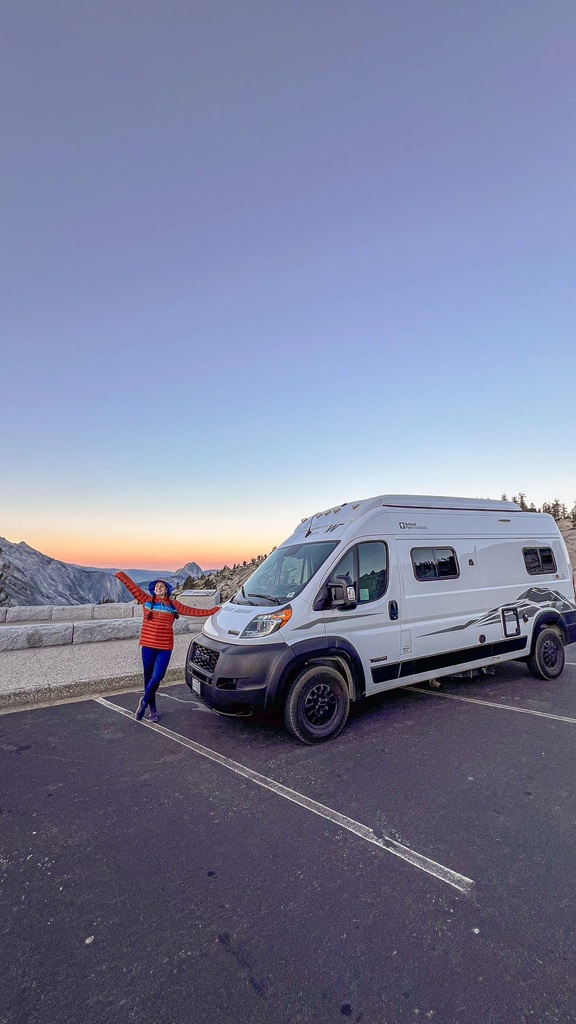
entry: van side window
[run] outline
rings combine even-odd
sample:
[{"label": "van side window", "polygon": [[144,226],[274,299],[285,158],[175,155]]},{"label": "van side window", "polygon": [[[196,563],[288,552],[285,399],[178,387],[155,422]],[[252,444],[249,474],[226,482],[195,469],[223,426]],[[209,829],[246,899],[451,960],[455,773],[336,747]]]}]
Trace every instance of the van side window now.
[{"label": "van side window", "polygon": [[330,574],[330,579],[334,580],[336,576],[343,576],[348,575],[353,582],[355,578],[355,548],[351,548],[342,558],[337,564]]},{"label": "van side window", "polygon": [[347,574],[356,585],[358,604],[364,604],[379,599],[386,592],[388,580],[387,548],[385,543],[380,541],[360,542],[348,551],[330,574],[330,579]]},{"label": "van side window", "polygon": [[454,549],[446,547],[412,548],[411,557],[415,578],[420,581],[458,578],[460,574]]},{"label": "van side window", "polygon": [[358,545],[359,571],[358,602],[361,603],[376,600],[384,594],[387,588],[387,553],[385,543],[379,542],[366,542]]},{"label": "van side window", "polygon": [[553,552],[550,547],[544,547],[540,548],[524,548],[523,551],[524,562],[528,573],[532,575],[555,573],[557,569]]}]

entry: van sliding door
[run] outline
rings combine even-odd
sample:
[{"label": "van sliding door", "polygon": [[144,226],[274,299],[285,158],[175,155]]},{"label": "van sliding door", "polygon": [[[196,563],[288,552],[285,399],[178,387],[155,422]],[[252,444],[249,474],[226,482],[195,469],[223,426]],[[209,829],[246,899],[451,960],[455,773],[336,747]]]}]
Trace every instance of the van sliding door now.
[{"label": "van sliding door", "polygon": [[407,641],[402,643],[400,678],[429,678],[437,674],[448,674],[451,667],[455,672],[489,659],[489,647],[483,625],[487,609],[475,542],[466,538],[453,541],[443,536],[436,539],[427,537],[425,542],[418,537],[397,539],[396,544],[404,582],[403,628],[406,632],[411,649],[407,651]]}]

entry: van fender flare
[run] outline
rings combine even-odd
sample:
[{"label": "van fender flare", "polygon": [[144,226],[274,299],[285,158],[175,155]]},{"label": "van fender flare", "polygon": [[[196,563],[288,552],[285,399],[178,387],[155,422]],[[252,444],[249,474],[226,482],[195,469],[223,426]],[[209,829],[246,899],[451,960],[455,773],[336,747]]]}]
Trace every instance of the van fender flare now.
[{"label": "van fender flare", "polygon": [[563,644],[566,645],[567,641],[567,635],[565,626],[561,614],[553,610],[543,610],[534,621],[531,638],[530,653],[533,654],[537,638],[539,634],[544,628],[552,626],[557,628],[561,633]]},{"label": "van fender flare", "polygon": [[364,673],[358,652],[348,641],[337,637],[327,637],[324,642],[318,638],[308,641],[301,641],[293,646],[293,658],[285,668],[278,682],[275,697],[275,703],[282,704],[289,686],[303,668],[314,663],[320,665],[331,665],[337,668],[344,676],[352,701],[362,698],[366,692]]}]

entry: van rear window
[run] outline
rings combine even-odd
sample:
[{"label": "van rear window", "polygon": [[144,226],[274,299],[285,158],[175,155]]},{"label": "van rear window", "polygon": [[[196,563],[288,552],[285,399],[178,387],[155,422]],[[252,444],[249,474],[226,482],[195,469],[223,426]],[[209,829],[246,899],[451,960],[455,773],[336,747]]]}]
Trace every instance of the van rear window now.
[{"label": "van rear window", "polygon": [[455,550],[448,547],[429,547],[425,548],[415,548],[410,551],[415,579],[421,581],[459,578],[459,570]]},{"label": "van rear window", "polygon": [[526,570],[531,575],[535,575],[553,573],[557,571],[556,563],[552,549],[548,547],[539,548],[533,547],[523,549],[523,554]]}]

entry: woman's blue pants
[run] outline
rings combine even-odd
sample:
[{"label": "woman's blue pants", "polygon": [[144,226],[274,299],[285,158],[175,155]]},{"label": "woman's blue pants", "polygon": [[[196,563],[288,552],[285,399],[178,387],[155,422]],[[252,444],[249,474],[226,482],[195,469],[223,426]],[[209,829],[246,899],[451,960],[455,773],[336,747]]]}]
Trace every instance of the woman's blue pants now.
[{"label": "woman's blue pants", "polygon": [[142,647],[142,658],[144,674],[144,699],[146,704],[151,708],[155,708],[155,703],[156,693],[161,682],[166,672],[172,652],[171,650],[160,650],[146,647]]}]

